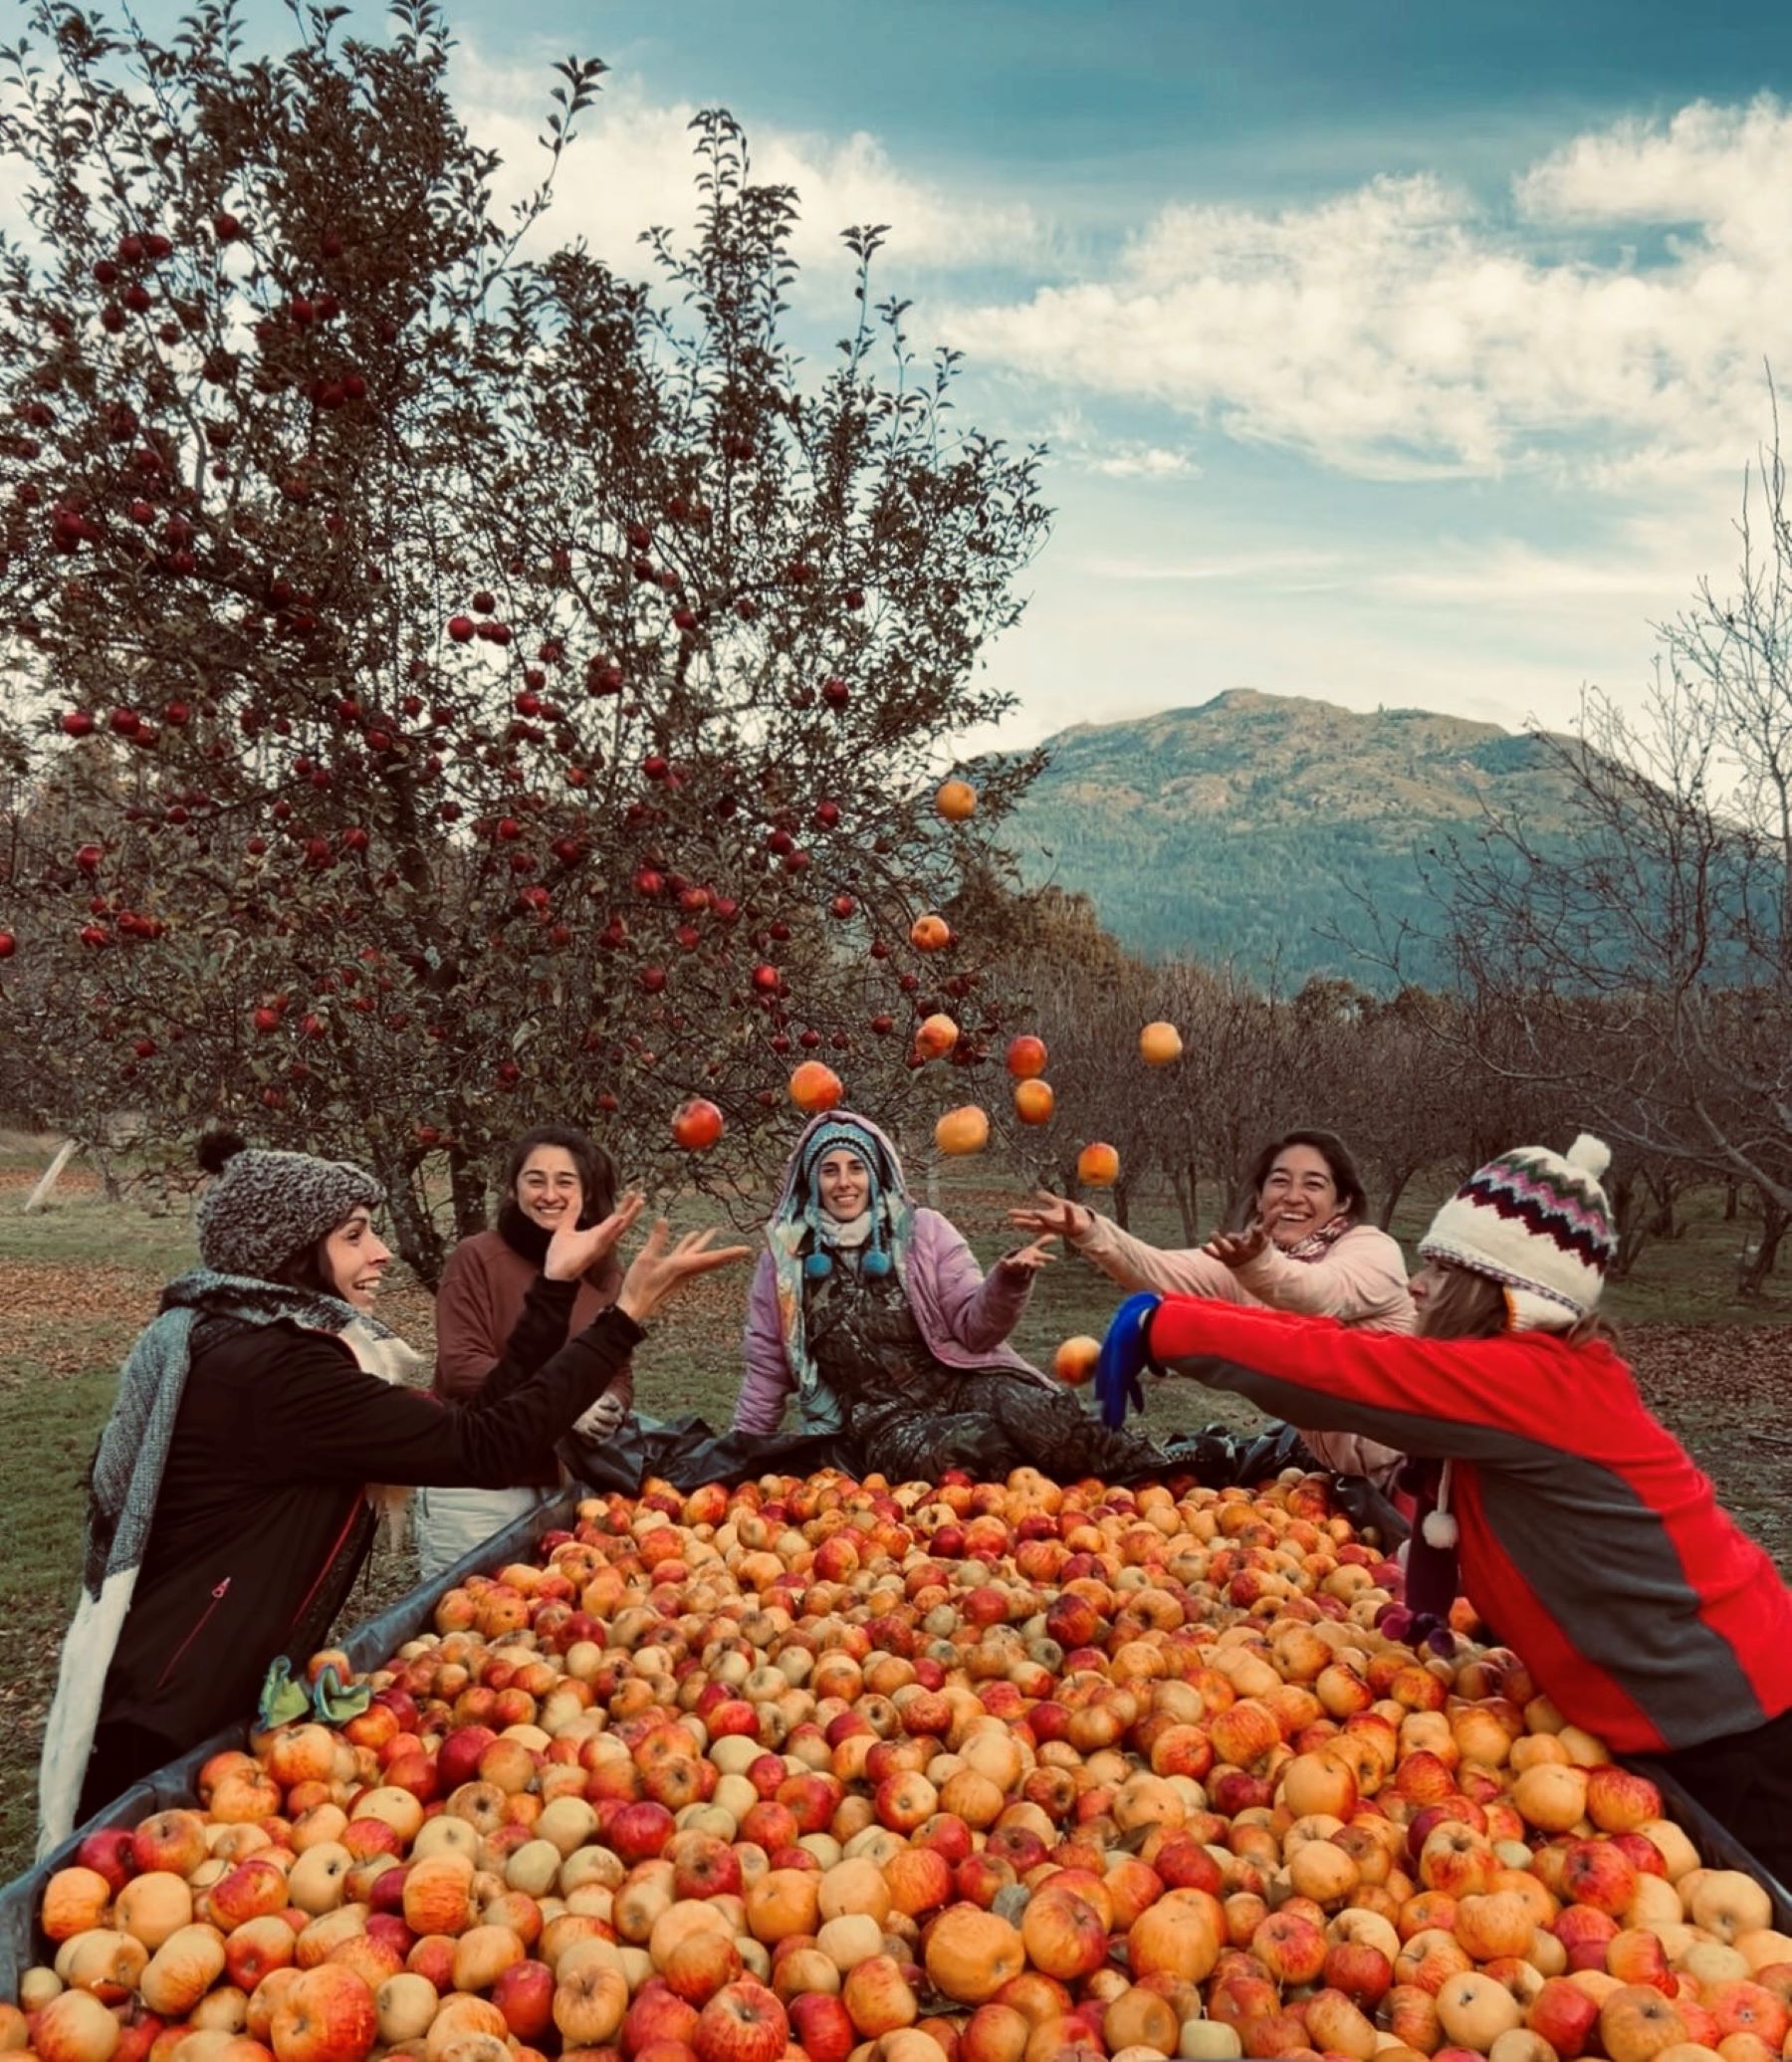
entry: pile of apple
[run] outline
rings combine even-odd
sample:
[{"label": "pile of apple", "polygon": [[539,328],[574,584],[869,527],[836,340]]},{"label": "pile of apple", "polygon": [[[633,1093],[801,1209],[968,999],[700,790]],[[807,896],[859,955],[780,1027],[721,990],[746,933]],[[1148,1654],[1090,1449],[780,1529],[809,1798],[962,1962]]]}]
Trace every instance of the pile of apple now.
[{"label": "pile of apple", "polygon": [[0,2047],[51,2062],[1131,2062],[1258,2056],[1767,2062],[1792,2052],[1792,1947],[1751,1876],[1703,1866],[1651,1787],[1541,1698],[1517,1655],[1477,1643],[1469,1616],[1413,1650],[1392,1567],[1329,1506],[1322,1482],[1290,1475],[1256,1491],[1056,1486],[1023,1470],[1003,1484],[892,1487],[830,1475],[591,1500],[526,1564],[448,1592],[434,1625],[370,1678],[371,1706],[338,1729],[299,1722],[212,1758],[198,1778],[199,1806],[92,1837],[46,1885],[40,1919],[55,1955],[0,2012]]}]

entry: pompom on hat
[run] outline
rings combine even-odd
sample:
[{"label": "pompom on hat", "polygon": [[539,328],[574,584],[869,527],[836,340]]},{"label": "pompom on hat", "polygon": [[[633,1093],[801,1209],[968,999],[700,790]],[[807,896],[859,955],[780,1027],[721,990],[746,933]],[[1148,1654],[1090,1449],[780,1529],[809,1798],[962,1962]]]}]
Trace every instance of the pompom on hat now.
[{"label": "pompom on hat", "polygon": [[198,1248],[204,1264],[217,1273],[257,1279],[272,1279],[292,1257],[317,1245],[359,1208],[374,1209],[384,1200],[384,1188],[360,1167],[293,1152],[251,1149],[233,1132],[216,1130],[201,1140],[198,1157],[202,1169],[215,1176],[198,1204],[195,1219]]},{"label": "pompom on hat", "polygon": [[1500,1155],[1475,1171],[1438,1212],[1419,1249],[1423,1258],[1481,1273],[1506,1286],[1512,1330],[1565,1330],[1590,1313],[1598,1302],[1616,1244],[1611,1208],[1599,1180],[1612,1159],[1608,1145],[1583,1132],[1563,1156],[1541,1146],[1524,1146]]}]

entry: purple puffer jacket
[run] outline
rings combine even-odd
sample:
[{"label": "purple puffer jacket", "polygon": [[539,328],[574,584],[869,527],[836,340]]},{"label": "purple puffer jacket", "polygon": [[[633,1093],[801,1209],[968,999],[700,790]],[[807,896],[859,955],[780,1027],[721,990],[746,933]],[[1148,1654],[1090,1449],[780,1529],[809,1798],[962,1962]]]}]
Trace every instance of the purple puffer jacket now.
[{"label": "purple puffer jacket", "polygon": [[[967,1371],[994,1370],[1016,1374],[1050,1389],[1054,1383],[1005,1343],[1024,1311],[1032,1283],[1031,1272],[998,1264],[986,1278],[965,1239],[945,1216],[924,1207],[915,1209],[902,1272],[912,1310],[928,1348],[946,1366]],[[735,1431],[764,1436],[778,1431],[790,1392],[799,1388],[785,1345],[788,1312],[782,1302],[800,1289],[781,1286],[778,1260],[770,1245],[761,1256],[752,1285],[745,1336],[746,1372],[732,1427]],[[837,1430],[840,1412],[829,1391],[799,1396],[801,1431]]]}]

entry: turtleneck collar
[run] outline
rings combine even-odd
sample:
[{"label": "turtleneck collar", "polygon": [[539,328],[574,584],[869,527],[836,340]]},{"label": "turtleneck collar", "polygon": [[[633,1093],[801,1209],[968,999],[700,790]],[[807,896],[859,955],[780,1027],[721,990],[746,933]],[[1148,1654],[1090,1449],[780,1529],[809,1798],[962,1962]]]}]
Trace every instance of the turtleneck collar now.
[{"label": "turtleneck collar", "polygon": [[497,1229],[507,1245],[538,1268],[544,1265],[553,1235],[528,1216],[515,1201],[507,1199],[500,1208]]}]

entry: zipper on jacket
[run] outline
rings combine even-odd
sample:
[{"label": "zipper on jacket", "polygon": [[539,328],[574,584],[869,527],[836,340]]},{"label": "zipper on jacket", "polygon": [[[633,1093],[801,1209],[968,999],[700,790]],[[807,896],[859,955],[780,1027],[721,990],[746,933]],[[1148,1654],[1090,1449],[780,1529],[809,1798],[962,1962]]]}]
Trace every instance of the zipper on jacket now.
[{"label": "zipper on jacket", "polygon": [[288,1630],[288,1638],[300,1626],[324,1582],[329,1575],[351,1532],[359,1514],[363,1491],[357,1490],[342,1524],[312,1584],[291,1619]]},{"label": "zipper on jacket", "polygon": [[210,1602],[167,1663],[155,1686],[157,1690],[164,1687],[182,1658],[198,1637],[228,1592],[233,1578],[226,1576],[212,1588]]}]

